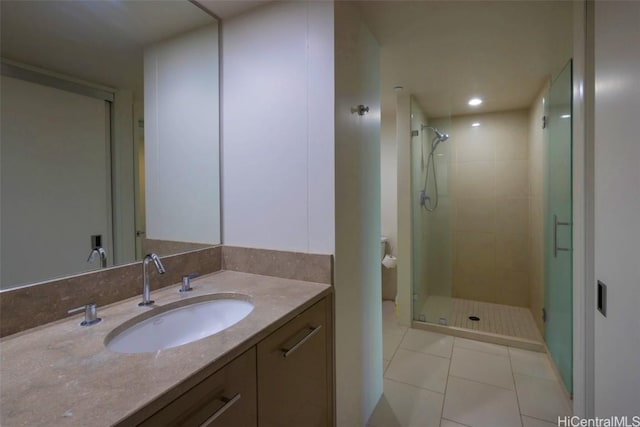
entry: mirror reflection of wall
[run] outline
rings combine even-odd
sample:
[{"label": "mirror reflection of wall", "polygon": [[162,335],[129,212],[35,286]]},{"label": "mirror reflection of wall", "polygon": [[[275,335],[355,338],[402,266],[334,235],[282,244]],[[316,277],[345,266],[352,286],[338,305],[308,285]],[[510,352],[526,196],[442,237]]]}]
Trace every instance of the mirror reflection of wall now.
[{"label": "mirror reflection of wall", "polygon": [[218,28],[212,24],[146,47],[144,55],[145,68],[145,116],[146,218],[147,239],[164,242],[188,242],[207,245],[213,242],[220,242],[220,230],[219,187],[210,184],[219,180],[219,148],[218,138],[219,102],[207,88],[216,88],[218,83]]},{"label": "mirror reflection of wall", "polygon": [[[148,250],[167,255],[220,243],[219,194],[218,28],[216,20],[186,0],[165,2],[25,1],[4,0],[0,3],[2,75],[1,80],[1,201],[0,288],[5,289],[101,268],[101,261],[86,262],[92,248],[98,245],[106,250],[108,267],[138,261]],[[157,60],[152,68],[144,58],[155,55]],[[153,73],[154,83],[145,82]]]}]

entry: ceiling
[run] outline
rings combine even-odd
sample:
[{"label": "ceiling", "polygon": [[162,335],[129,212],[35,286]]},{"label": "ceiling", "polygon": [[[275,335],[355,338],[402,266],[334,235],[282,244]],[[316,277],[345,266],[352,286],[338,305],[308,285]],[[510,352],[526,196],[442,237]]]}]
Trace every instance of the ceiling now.
[{"label": "ceiling", "polygon": [[148,1],[59,1],[50,0],[32,1],[0,0],[1,37],[0,54],[5,58],[35,66],[114,88],[140,89],[142,84],[143,62],[143,49],[147,45],[213,22],[212,17],[187,1],[152,2]]},{"label": "ceiling", "polygon": [[[395,111],[395,86],[403,86],[405,92],[414,95],[429,118],[529,107],[547,79],[560,71],[571,55],[572,1],[401,1],[356,1],[367,24],[381,45],[381,93],[383,114]],[[211,18],[188,2],[169,1],[158,7],[156,2],[134,1],[119,2],[111,1],[19,1],[1,0],[1,56],[114,87],[131,87],[134,72],[139,86],[141,79],[141,52],[145,45],[210,22]],[[198,0],[199,4],[224,20],[264,4],[268,0]],[[471,96],[481,96],[485,102],[473,111],[466,103]]]},{"label": "ceiling", "polygon": [[[572,39],[572,1],[397,1],[362,1],[357,3],[367,24],[381,45],[381,96],[383,115],[395,112],[395,98],[394,86],[404,86],[404,92],[413,94],[429,118],[524,108],[528,108],[549,77],[558,73],[571,57]],[[466,102],[473,96],[480,96],[485,102],[472,110]]]},{"label": "ceiling", "polygon": [[211,12],[222,20],[228,19],[273,0],[196,0],[199,4]]},{"label": "ceiling", "polygon": [[[395,86],[404,86],[404,91],[413,95],[429,117],[438,117],[525,108],[529,107],[547,80],[561,71],[571,55],[573,2],[534,0],[511,1],[360,0],[354,2],[360,9],[367,24],[381,45],[381,100],[383,113],[392,113],[395,109]],[[200,4],[222,19],[227,19],[269,2],[271,0],[197,0]],[[485,102],[472,110],[466,102],[473,96],[481,96]]]}]

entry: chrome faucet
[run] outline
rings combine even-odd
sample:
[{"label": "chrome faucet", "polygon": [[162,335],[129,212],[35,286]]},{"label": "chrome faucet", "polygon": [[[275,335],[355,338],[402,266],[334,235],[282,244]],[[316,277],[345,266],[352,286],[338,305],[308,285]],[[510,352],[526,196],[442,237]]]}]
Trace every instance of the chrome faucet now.
[{"label": "chrome faucet", "polygon": [[106,252],[102,247],[98,246],[95,246],[91,251],[87,260],[88,263],[93,262],[94,259],[96,255],[98,256],[101,262],[101,268],[106,268],[107,266],[107,257]]},{"label": "chrome faucet", "polygon": [[137,305],[142,306],[152,305],[154,301],[150,299],[149,271],[148,263],[152,260],[159,274],[164,274],[165,270],[159,257],[154,253],[146,254],[143,260],[143,298],[142,302]]}]

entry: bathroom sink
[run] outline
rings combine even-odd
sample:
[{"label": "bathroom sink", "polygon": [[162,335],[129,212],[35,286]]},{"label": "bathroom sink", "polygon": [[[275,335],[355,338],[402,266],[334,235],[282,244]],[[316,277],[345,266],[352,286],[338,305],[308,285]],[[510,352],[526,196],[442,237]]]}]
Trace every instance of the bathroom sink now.
[{"label": "bathroom sink", "polygon": [[247,316],[255,306],[249,301],[247,296],[235,294],[214,294],[180,301],[161,307],[156,307],[149,311],[126,322],[108,334],[105,340],[106,347],[115,352],[124,353],[135,353],[152,352],[172,348],[196,341],[212,335],[225,329],[235,324]]}]

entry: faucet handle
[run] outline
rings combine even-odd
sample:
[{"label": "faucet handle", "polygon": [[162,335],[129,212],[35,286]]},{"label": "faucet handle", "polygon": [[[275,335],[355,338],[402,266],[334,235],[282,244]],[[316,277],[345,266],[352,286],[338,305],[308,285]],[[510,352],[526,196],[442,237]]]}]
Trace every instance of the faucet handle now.
[{"label": "faucet handle", "polygon": [[190,281],[191,279],[199,276],[199,274],[194,272],[188,275],[186,275],[182,276],[182,285],[180,290],[178,291],[182,293],[192,291],[193,289],[191,286]]},{"label": "faucet handle", "polygon": [[85,314],[85,320],[81,322],[80,326],[88,326],[99,323],[102,319],[97,317],[97,306],[94,302],[83,306],[68,310],[67,313],[69,314],[73,314],[84,310]]}]

